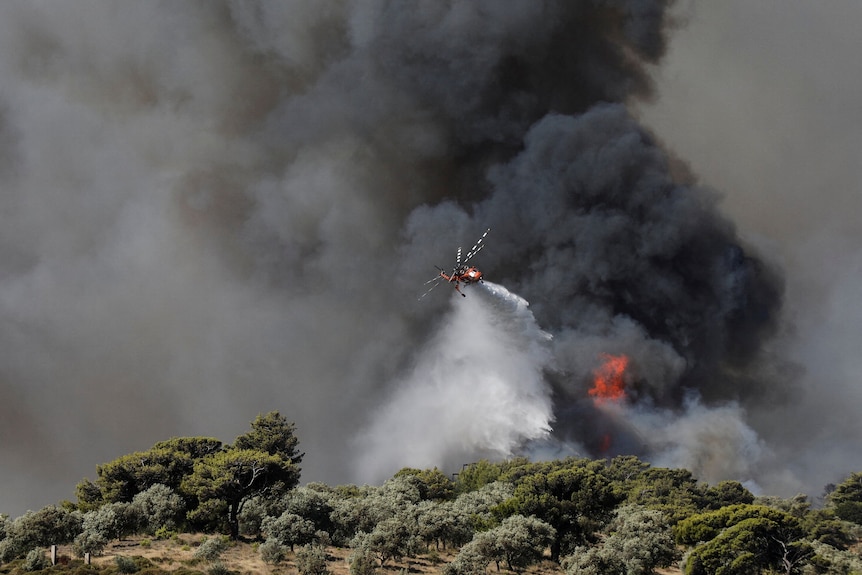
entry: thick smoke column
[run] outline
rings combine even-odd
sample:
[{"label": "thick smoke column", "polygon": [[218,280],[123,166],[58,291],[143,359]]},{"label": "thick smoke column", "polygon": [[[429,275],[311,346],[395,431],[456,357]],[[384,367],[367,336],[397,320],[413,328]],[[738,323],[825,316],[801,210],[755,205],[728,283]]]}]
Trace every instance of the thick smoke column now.
[{"label": "thick smoke column", "polygon": [[[456,428],[466,421],[429,402],[428,388],[484,408],[470,445],[423,446],[421,464],[446,465],[461,457],[517,451],[532,439],[580,452],[591,444],[590,427],[617,425],[603,413],[583,405],[589,378],[604,352],[631,358],[632,410],[643,416],[619,423],[637,437],[657,416],[681,424],[723,420],[711,428],[747,438],[746,407],[784,396],[786,387],[774,384],[763,347],[776,328],[783,287],[777,275],[742,244],[732,224],[717,211],[715,194],[699,187],[627,110],[628,102],[651,93],[649,70],[664,54],[669,3],[661,0],[388,2],[384,0],[344,1],[143,3],[125,6],[96,1],[44,5],[23,0],[0,7],[0,370],[0,424],[4,512],[15,513],[72,496],[72,485],[100,463],[174,435],[208,435],[230,441],[257,413],[277,409],[296,422],[306,456],[302,479],[338,482],[385,478],[399,467],[408,448],[385,438],[437,412]],[[488,227],[494,228],[480,262],[487,277],[530,301],[528,308],[500,309],[477,289],[465,301],[416,297],[433,266]],[[520,345],[506,370],[522,376],[516,385],[501,375],[482,384],[486,399],[430,375],[446,357],[485,364]],[[732,460],[746,454],[685,459],[696,447],[664,437],[630,442],[644,455],[710,463],[704,477],[756,474]],[[513,422],[510,407],[519,398],[528,410],[526,420]],[[497,446],[481,439],[491,429],[507,439]]]}]

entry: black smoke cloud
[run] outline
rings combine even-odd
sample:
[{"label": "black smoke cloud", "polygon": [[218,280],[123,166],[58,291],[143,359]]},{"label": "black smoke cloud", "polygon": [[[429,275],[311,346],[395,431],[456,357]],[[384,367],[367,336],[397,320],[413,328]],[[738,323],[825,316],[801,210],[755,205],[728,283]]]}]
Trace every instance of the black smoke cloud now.
[{"label": "black smoke cloud", "polygon": [[[277,409],[296,422],[306,456],[303,479],[334,482],[383,479],[403,465],[451,465],[459,457],[544,450],[595,454],[592,428],[617,430],[637,452],[664,464],[686,464],[710,480],[728,477],[766,482],[757,465],[770,454],[747,418],[747,406],[786,394],[768,377],[777,368],[765,351],[779,319],[782,283],[774,269],[745,246],[711,192],[696,185],[627,109],[630,101],[651,95],[650,67],[661,61],[671,20],[667,1],[646,1],[397,2],[333,2],[40,3],[8,2],[0,10],[0,184],[0,428],[2,435],[3,510],[12,514],[72,496],[73,485],[100,463],[174,435],[208,435],[231,441],[257,413]],[[489,225],[488,246],[477,259],[488,276],[531,303],[504,290],[470,291],[469,303],[439,288],[420,303],[415,300],[435,264],[450,265],[456,245],[469,245]],[[603,352],[630,355],[632,403],[610,412],[583,402],[586,389]],[[425,374],[454,359],[461,368],[427,380],[454,402],[499,407],[505,418],[482,412],[491,427],[458,434],[470,422],[434,419],[446,405],[429,405]],[[512,373],[468,367],[488,365],[489,357],[505,358]],[[494,398],[457,391],[479,380]],[[403,437],[440,437],[416,447],[399,443]],[[465,440],[485,437],[491,428],[507,441]]]}]

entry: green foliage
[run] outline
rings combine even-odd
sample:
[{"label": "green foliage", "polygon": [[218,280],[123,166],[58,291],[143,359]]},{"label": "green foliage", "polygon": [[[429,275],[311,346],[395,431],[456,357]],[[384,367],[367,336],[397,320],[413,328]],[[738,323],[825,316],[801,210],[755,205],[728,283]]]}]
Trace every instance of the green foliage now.
[{"label": "green foliage", "polygon": [[[692,517],[676,525],[677,541],[691,544],[706,540],[691,552],[685,566],[685,575],[740,575],[765,569],[787,569],[802,562],[811,555],[810,546],[801,538],[805,535],[798,519],[782,511],[759,505],[736,505]],[[705,534],[714,533],[711,537]]]},{"label": "green foliage", "polygon": [[610,479],[622,485],[627,485],[636,482],[643,473],[650,468],[650,464],[642,461],[635,456],[631,455],[613,457],[607,465],[607,474]]},{"label": "green foliage", "polygon": [[217,536],[204,539],[194,553],[194,557],[206,561],[213,562],[217,561],[228,547],[228,542],[222,537]]},{"label": "green foliage", "polygon": [[798,520],[786,512],[760,505],[746,505],[742,504],[725,507],[715,511],[694,515],[678,523],[674,528],[674,533],[677,543],[688,545],[692,545],[713,539],[723,530],[749,518],[764,518],[772,521],[779,525],[793,528],[801,533],[801,528]]},{"label": "green foliage", "polygon": [[835,511],[836,516],[843,520],[850,521],[857,524],[862,524],[862,472],[852,474],[841,483],[829,494],[828,499],[829,503]]},{"label": "green foliage", "polygon": [[302,461],[304,454],[298,451],[298,439],[295,435],[295,425],[289,422],[277,410],[263,415],[258,415],[251,425],[252,429],[247,433],[236,438],[233,449],[240,450],[253,450],[262,451],[270,455],[276,456],[285,461],[291,463],[298,476],[299,472],[298,464]]},{"label": "green foliage", "polygon": [[51,566],[51,561],[45,554],[44,550],[40,548],[34,548],[28,552],[22,564],[22,569],[26,572],[30,572],[39,571],[47,568]]},{"label": "green foliage", "polygon": [[332,532],[333,523],[330,516],[334,508],[333,504],[336,496],[333,490],[321,484],[310,484],[304,487],[299,487],[292,490],[285,495],[282,500],[284,511],[288,511],[312,522],[316,531]]},{"label": "green foliage", "polygon": [[519,477],[525,474],[524,467],[533,465],[525,458],[515,458],[509,460],[493,463],[483,459],[471,464],[465,465],[457,475],[455,486],[456,493],[461,494],[477,490],[491,483],[501,480],[511,483],[515,483]]},{"label": "green foliage", "polygon": [[296,564],[299,575],[327,575],[329,572],[326,565],[326,552],[324,548],[318,545],[304,545],[296,552]]},{"label": "green foliage", "polygon": [[[183,482],[182,487],[185,492],[192,494],[204,505],[208,502],[222,502],[228,507],[228,521],[231,535],[235,540],[239,534],[239,523],[238,516],[242,503],[247,499],[265,491],[276,482],[293,486],[298,482],[299,472],[290,461],[263,451],[248,449],[231,449],[218,452],[196,462],[193,473]],[[211,508],[196,509],[193,517],[206,517],[205,512]]]},{"label": "green foliage", "polygon": [[817,520],[813,521],[809,519],[806,523],[808,526],[808,538],[813,541],[817,541],[823,543],[840,550],[845,550],[858,540],[853,532],[852,523],[832,518],[825,514]]},{"label": "green foliage", "polygon": [[364,546],[360,546],[355,548],[349,559],[349,565],[350,575],[375,575],[377,572],[377,567],[373,550]]},{"label": "green foliage", "polygon": [[510,570],[521,571],[526,567],[541,560],[544,552],[555,538],[555,529],[548,524],[534,517],[525,517],[521,515],[514,515],[504,520],[500,526],[486,533],[497,538],[497,547],[505,560]]},{"label": "green foliage", "polygon": [[594,532],[601,528],[611,516],[614,508],[620,501],[620,495],[613,489],[602,462],[570,459],[559,462],[549,473],[536,473],[523,477],[516,486],[514,495],[517,511],[524,516],[533,515],[554,527],[556,535],[551,547],[551,556],[555,560],[579,544],[591,540]]},{"label": "green foliage", "polygon": [[434,503],[430,501],[422,501],[417,507],[418,535],[425,542],[426,546],[432,543],[436,544],[436,549],[440,549],[441,545],[445,548],[447,545],[458,546],[462,545],[471,539],[474,531],[470,523],[471,516],[458,511],[454,502],[448,502]]},{"label": "green foliage", "polygon": [[435,467],[433,470],[422,470],[410,468],[404,468],[397,472],[394,477],[412,476],[418,479],[418,484],[420,499],[425,500],[441,501],[453,499],[455,492],[455,483],[445,474]]},{"label": "green foliage", "polygon": [[267,535],[268,539],[273,539],[277,541],[281,544],[289,547],[293,551],[295,545],[305,545],[310,543],[314,540],[315,532],[315,527],[312,522],[296,514],[286,511],[277,518],[271,517],[265,518],[262,523],[262,531]]},{"label": "green foliage", "polygon": [[612,548],[604,546],[577,546],[572,550],[572,554],[565,557],[561,562],[567,575],[588,575],[625,574],[625,567],[623,561]]},{"label": "green foliage", "polygon": [[252,424],[252,431],[238,437],[233,446],[219,451],[213,451],[194,461],[193,471],[183,479],[180,488],[200,503],[188,515],[189,519],[200,523],[214,525],[226,515],[228,529],[233,540],[239,537],[239,514],[246,501],[260,494],[278,495],[295,487],[299,480],[300,470],[297,464],[304,456],[297,451],[298,440],[293,433],[295,427],[276,411],[263,416],[258,416]]},{"label": "green foliage", "polygon": [[264,543],[260,545],[259,550],[261,557],[265,563],[273,565],[277,564],[283,561],[287,553],[287,548],[276,539],[274,538],[268,538]]},{"label": "green foliage", "polygon": [[811,543],[811,547],[814,554],[811,559],[811,563],[819,575],[853,575],[862,573],[862,557],[857,553],[845,550],[835,548],[829,545],[816,541]]},{"label": "green foliage", "polygon": [[703,505],[710,509],[719,509],[726,506],[738,504],[751,504],[754,500],[753,494],[737,481],[722,481],[715,486],[707,488],[704,494],[703,501]]},{"label": "green foliage", "polygon": [[679,557],[671,532],[670,526],[661,512],[634,506],[625,506],[616,510],[616,517],[607,529],[607,534],[598,545],[587,547],[577,547],[572,554],[561,561],[568,575],[602,575],[606,573],[615,573],[627,575],[648,575],[654,572],[655,568],[668,566]]},{"label": "green foliage", "polygon": [[176,437],[168,440],[157,442],[152,449],[157,450],[166,450],[187,455],[193,460],[201,459],[218,451],[222,448],[222,442],[218,439],[206,437]]},{"label": "green foliage", "polygon": [[73,546],[73,551],[77,557],[83,557],[88,553],[94,556],[101,555],[105,546],[107,545],[108,541],[107,537],[98,531],[92,531],[86,530],[78,535],[74,541]]},{"label": "green foliage", "polygon": [[634,506],[625,506],[617,510],[615,519],[607,529],[608,535],[602,541],[602,545],[613,553],[621,562],[627,575],[649,575],[656,567],[667,567],[678,559],[678,551],[668,522],[660,511]]},{"label": "green foliage", "polygon": [[0,544],[0,562],[4,563],[23,556],[30,550],[37,547],[45,548],[53,544],[63,544],[70,543],[81,531],[82,520],[79,514],[58,506],[48,506],[36,512],[30,511],[10,522],[6,522],[6,537]]},{"label": "green foliage", "polygon": [[787,499],[775,496],[760,496],[754,499],[754,503],[760,505],[765,505],[783,511],[801,519],[808,515],[811,507],[811,504],[807,496],[803,494],[799,494]]},{"label": "green foliage", "polygon": [[416,505],[420,499],[417,478],[410,476],[400,476],[386,481],[382,487],[367,487],[335,490],[337,495],[330,500],[332,510],[330,517],[332,524],[332,537],[334,544],[347,545],[358,533],[371,533],[382,522]]},{"label": "green foliage", "polygon": [[154,537],[158,540],[162,540],[173,539],[178,535],[177,532],[170,529],[166,526],[163,526],[155,530]]},{"label": "green foliage", "polygon": [[443,570],[443,575],[485,575],[487,566],[490,560],[486,554],[487,550],[479,538],[462,547],[455,559],[447,565]]},{"label": "green foliage", "polygon": [[138,572],[140,568],[134,558],[125,556],[116,556],[115,559],[116,566],[119,573],[127,575]]},{"label": "green foliage", "polygon": [[379,561],[381,567],[390,559],[397,560],[405,556],[413,556],[419,549],[418,526],[405,514],[400,514],[384,520],[377,524],[370,533],[361,533],[357,535],[351,545],[356,548],[363,548],[371,551]]},{"label": "green foliage", "polygon": [[674,524],[688,516],[702,511],[708,507],[704,501],[704,487],[699,484],[690,471],[684,469],[650,468],[643,471],[626,487],[628,503],[662,511],[669,521]]},{"label": "green foliage", "polygon": [[132,502],[132,507],[136,509],[141,519],[140,526],[146,533],[153,534],[161,530],[174,530],[182,523],[186,505],[182,497],[176,493],[174,489],[162,484],[157,483],[134,496]]}]

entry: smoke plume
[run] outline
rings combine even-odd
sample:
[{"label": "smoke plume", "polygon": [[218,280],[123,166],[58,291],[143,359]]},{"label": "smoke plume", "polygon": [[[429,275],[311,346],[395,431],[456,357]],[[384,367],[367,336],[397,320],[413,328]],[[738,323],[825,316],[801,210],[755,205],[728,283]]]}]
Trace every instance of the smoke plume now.
[{"label": "smoke plume", "polygon": [[[788,445],[768,416],[770,406],[786,405],[799,391],[781,334],[785,281],[774,262],[750,246],[721,209],[718,193],[699,184],[691,172],[631,111],[654,94],[653,80],[674,22],[667,0],[547,0],[422,2],[405,5],[384,0],[150,2],[124,5],[98,0],[50,4],[21,0],[0,5],[0,414],[0,511],[14,514],[73,496],[74,484],[101,463],[176,435],[207,435],[230,441],[259,413],[277,409],[298,425],[305,481],[380,481],[404,466],[459,466],[475,457],[551,453],[602,456],[629,451],[663,464],[685,465],[709,481],[730,478],[795,488],[832,480],[834,468],[772,480],[767,463]],[[416,301],[436,265],[450,266],[457,246],[468,247],[489,226],[488,245],[474,261],[494,284],[467,287],[463,299],[444,286]],[[613,407],[596,407],[586,393],[604,353],[628,357],[625,402]]]}]

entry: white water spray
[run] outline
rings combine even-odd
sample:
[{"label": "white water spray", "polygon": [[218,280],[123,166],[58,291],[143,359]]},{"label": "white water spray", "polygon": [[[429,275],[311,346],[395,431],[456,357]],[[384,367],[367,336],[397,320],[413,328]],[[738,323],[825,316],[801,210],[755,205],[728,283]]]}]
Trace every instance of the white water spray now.
[{"label": "white water spray", "polygon": [[551,359],[546,345],[550,337],[538,327],[526,300],[493,283],[487,282],[482,286],[469,286],[466,299],[453,294],[451,308],[426,347],[418,354],[414,367],[398,383],[390,399],[374,414],[365,431],[358,438],[357,453],[361,454],[356,464],[363,481],[380,481],[404,466],[454,468],[479,457],[510,457],[526,442],[545,438],[549,435],[553,418],[550,391],[542,376]]}]

